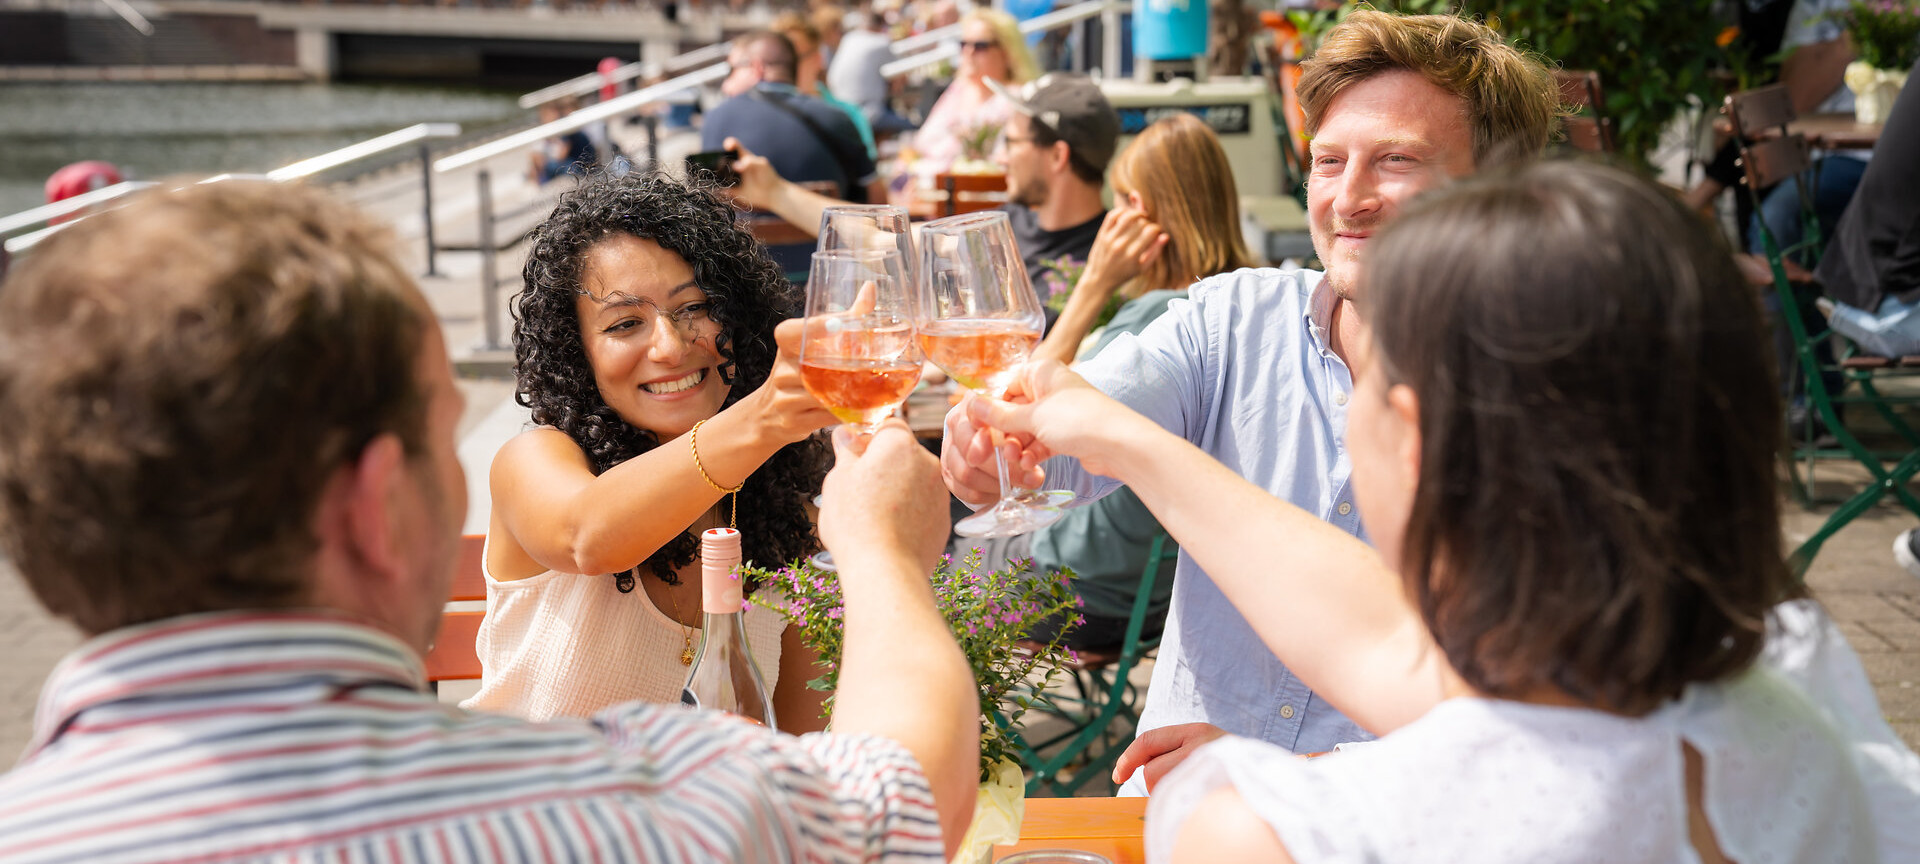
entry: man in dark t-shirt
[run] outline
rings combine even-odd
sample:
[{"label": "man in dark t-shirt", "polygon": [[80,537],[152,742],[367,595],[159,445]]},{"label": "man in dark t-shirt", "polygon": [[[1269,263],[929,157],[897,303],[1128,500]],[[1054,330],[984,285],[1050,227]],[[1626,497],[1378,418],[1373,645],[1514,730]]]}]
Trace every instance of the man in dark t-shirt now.
[{"label": "man in dark t-shirt", "polygon": [[[797,59],[791,43],[783,35],[759,30],[737,39],[729,58],[733,70],[721,85],[729,98],[708,112],[702,127],[702,150],[723,150],[728,138],[769,160],[781,176],[799,183],[833,185],[834,197],[857,202],[866,201],[866,191],[875,179],[875,165],[847,113],[821,100],[800,93],[793,85]],[[811,242],[769,243],[769,255],[796,281],[804,280],[815,244]]]},{"label": "man in dark t-shirt", "polygon": [[1076,273],[1085,264],[1105,214],[1102,199],[1105,170],[1114,153],[1120,129],[1119,117],[1097,85],[1085,76],[1053,72],[1017,88],[1003,88],[989,78],[989,84],[1017,109],[1006,125],[995,158],[1007,173],[1010,222],[1036,293],[1044,302],[1057,288],[1064,289],[1070,276],[1061,267]]}]

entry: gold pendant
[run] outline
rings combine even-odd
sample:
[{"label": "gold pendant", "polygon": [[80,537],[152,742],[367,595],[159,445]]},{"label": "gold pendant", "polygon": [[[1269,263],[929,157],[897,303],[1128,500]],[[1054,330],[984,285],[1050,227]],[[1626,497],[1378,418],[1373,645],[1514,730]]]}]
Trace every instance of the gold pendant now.
[{"label": "gold pendant", "polygon": [[689,639],[680,656],[680,661],[683,666],[690,666],[695,658],[695,651]]}]

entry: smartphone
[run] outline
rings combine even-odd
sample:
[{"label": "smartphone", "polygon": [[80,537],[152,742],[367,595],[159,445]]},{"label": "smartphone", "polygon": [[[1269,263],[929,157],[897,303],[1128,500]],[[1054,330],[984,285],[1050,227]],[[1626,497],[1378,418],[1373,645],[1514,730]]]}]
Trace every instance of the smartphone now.
[{"label": "smartphone", "polygon": [[730,187],[737,185],[740,179],[732,166],[738,156],[738,150],[719,150],[694,153],[687,157],[690,175],[696,175],[701,171],[710,172],[720,186]]}]

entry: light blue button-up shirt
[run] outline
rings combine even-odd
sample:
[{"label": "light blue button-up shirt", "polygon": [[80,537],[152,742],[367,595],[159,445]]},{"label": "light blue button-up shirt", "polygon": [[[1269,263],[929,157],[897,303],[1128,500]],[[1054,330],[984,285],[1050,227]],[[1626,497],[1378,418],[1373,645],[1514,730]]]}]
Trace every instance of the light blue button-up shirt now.
[{"label": "light blue button-up shirt", "polygon": [[[1337,297],[1314,270],[1245,269],[1202,280],[1136,337],[1124,335],[1077,369],[1096,387],[1195,444],[1248,480],[1359,538],[1366,539],[1352,496],[1345,432],[1353,379],[1347,366],[1331,349],[1328,327]],[[1329,751],[1335,744],[1373,737],[1317,697],[1277,660],[1184,547],[1203,538],[1177,537],[1182,545],[1168,620],[1140,724],[1142,730],[1189,722],[1208,722],[1231,733],[1270,742],[1299,753]],[[1086,472],[1076,461],[1058,457],[1045,464],[1049,487],[1073,490],[1084,503],[1119,487],[1117,481]]]}]

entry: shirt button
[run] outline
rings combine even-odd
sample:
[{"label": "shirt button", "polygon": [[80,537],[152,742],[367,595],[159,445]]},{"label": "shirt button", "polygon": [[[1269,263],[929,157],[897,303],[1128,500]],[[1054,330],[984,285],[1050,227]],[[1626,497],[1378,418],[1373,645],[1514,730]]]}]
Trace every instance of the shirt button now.
[{"label": "shirt button", "polygon": [[1343,393],[1337,393],[1334,397],[1334,401],[1337,406],[1343,406],[1347,404],[1348,400],[1347,394]]},{"label": "shirt button", "polygon": [[1295,709],[1290,705],[1283,705],[1279,712],[1282,719],[1292,719],[1295,713]]},{"label": "shirt button", "polygon": [[1337,506],[1337,511],[1342,517],[1350,514],[1352,510],[1352,505],[1348,502],[1343,502]]}]

